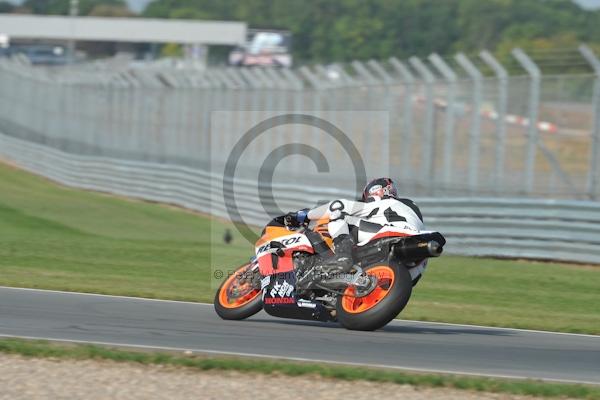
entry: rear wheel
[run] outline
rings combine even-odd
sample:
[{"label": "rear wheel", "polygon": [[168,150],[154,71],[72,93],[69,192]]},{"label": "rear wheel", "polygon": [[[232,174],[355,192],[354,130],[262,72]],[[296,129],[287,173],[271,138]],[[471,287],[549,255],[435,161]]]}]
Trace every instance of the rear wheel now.
[{"label": "rear wheel", "polygon": [[214,298],[214,305],[216,313],[223,319],[232,320],[239,320],[247,318],[259,312],[262,308],[261,290],[253,286],[252,281],[252,274],[250,269],[253,265],[249,263],[244,265],[239,268],[221,284]]},{"label": "rear wheel", "polygon": [[412,281],[409,271],[404,267],[395,263],[384,262],[368,266],[364,270],[367,275],[376,278],[376,287],[364,295],[358,293],[354,287],[348,287],[342,296],[339,296],[337,304],[337,319],[346,329],[367,331],[379,329],[384,326],[398,315],[407,304],[412,292]]}]

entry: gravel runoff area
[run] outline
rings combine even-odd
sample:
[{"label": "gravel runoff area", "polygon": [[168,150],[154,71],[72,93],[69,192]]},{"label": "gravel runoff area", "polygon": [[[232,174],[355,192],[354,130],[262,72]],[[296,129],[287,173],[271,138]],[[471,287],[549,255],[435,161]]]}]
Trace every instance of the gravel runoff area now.
[{"label": "gravel runoff area", "polygon": [[476,399],[480,400],[521,399],[533,399],[533,397],[463,391],[451,389],[418,388],[406,385],[325,379],[320,377],[294,377],[223,371],[204,371],[166,366],[91,360],[62,360],[35,358],[24,358],[20,356],[0,354],[0,399],[18,400],[23,399],[144,399],[200,399],[205,400],[234,398],[238,400],[265,398],[290,399],[349,399],[398,398],[410,400],[451,400]]}]

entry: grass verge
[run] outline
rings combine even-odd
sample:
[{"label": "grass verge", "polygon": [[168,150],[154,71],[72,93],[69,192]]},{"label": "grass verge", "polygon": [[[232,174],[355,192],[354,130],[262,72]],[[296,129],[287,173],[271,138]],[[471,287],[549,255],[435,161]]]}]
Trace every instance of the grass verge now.
[{"label": "grass verge", "polygon": [[272,360],[225,357],[184,356],[172,353],[131,351],[92,345],[67,345],[51,343],[46,341],[34,341],[18,339],[0,339],[0,352],[20,355],[27,357],[47,357],[78,360],[85,359],[110,360],[120,362],[129,362],[149,365],[160,364],[204,370],[228,370],[266,374],[278,373],[288,376],[317,375],[326,378],[346,380],[363,380],[377,382],[385,382],[437,388],[451,388],[465,390],[535,396],[552,398],[561,397],[584,399],[600,399],[600,388],[586,385],[565,384],[528,380],[515,380],[439,374],[427,374],[403,372],[385,369],[349,367],[351,366],[306,363]]},{"label": "grass verge", "polygon": [[[233,227],[225,223],[178,209],[58,186],[40,177],[0,164],[0,285],[207,302],[212,302],[217,283],[211,272],[214,265],[235,266],[252,256],[253,248],[233,229],[234,241],[227,246],[222,239],[225,229]],[[413,297],[400,317],[410,319],[595,334],[600,334],[600,315],[597,311],[600,268],[559,264],[444,256],[431,262],[424,277],[413,292]]]}]

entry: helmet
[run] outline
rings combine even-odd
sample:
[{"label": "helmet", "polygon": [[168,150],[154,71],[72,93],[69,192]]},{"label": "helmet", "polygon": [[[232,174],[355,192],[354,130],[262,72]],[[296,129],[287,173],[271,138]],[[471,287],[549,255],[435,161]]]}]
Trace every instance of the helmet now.
[{"label": "helmet", "polygon": [[398,197],[398,191],[396,186],[394,182],[389,178],[384,177],[371,180],[365,187],[362,196],[362,200],[365,201],[370,197],[376,196],[382,198],[385,196]]}]

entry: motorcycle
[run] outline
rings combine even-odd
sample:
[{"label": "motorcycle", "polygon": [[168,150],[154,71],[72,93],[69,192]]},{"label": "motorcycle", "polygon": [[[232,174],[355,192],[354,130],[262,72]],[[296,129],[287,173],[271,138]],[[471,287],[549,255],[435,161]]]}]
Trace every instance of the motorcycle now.
[{"label": "motorcycle", "polygon": [[423,263],[429,258],[441,256],[446,240],[439,232],[416,232],[406,227],[379,225],[369,239],[354,246],[352,253],[354,264],[350,272],[327,264],[327,260],[332,254],[332,240],[328,232],[329,219],[325,218],[294,229],[287,227],[283,216],[274,219],[265,227],[255,246],[255,256],[247,263],[239,267],[222,282],[215,296],[214,305],[216,313],[222,318],[228,320],[239,320],[247,318],[263,309],[270,315],[283,318],[338,322],[347,329],[368,331],[378,329],[386,325],[404,309],[410,298],[413,286],[420,280]]}]

